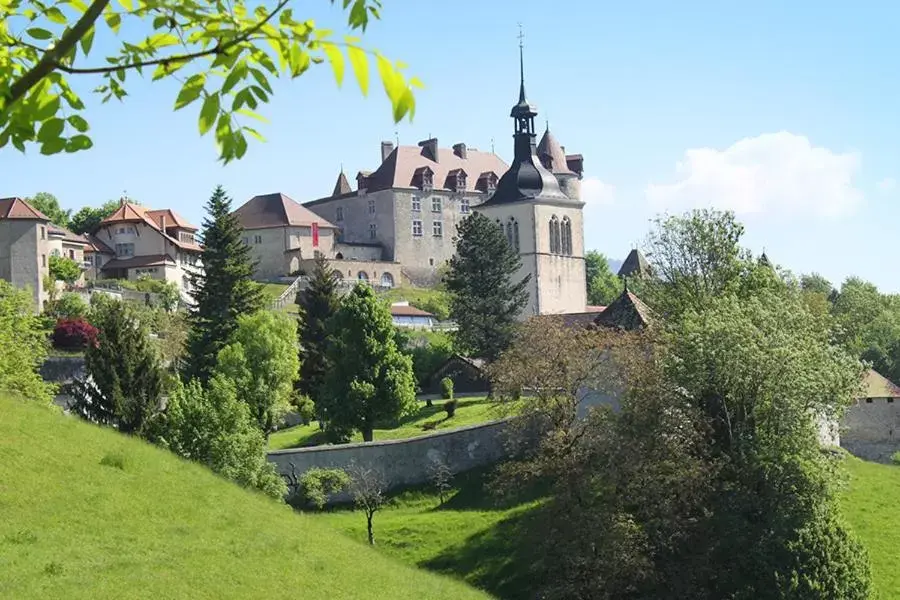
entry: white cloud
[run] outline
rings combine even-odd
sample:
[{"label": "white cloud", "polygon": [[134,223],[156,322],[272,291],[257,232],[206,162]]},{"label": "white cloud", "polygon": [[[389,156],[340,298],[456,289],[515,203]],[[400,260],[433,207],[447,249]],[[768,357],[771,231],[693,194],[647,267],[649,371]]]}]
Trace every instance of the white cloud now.
[{"label": "white cloud", "polygon": [[599,206],[603,206],[613,204],[615,196],[615,187],[602,181],[596,177],[585,177],[581,183],[581,199],[586,203],[586,207]]},{"label": "white cloud", "polygon": [[897,180],[891,177],[887,177],[879,181],[876,185],[878,191],[885,193],[889,193],[893,191],[897,188]]},{"label": "white cloud", "polygon": [[656,211],[672,208],[709,207],[732,210],[739,214],[812,215],[834,217],[852,213],[862,201],[863,195],[853,182],[862,160],[857,152],[836,153],[826,148],[813,146],[806,137],[782,131],[743,139],[724,150],[701,148],[687,150],[682,161],[676,164],[677,182],[670,184],[649,184],[646,189],[647,198]]}]

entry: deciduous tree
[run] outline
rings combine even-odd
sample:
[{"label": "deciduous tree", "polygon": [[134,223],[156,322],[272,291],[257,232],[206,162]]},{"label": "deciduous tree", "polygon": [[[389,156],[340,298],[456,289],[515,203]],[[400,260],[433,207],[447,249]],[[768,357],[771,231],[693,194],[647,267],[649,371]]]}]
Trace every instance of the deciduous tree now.
[{"label": "deciduous tree", "polygon": [[[74,233],[81,234],[93,233],[99,226],[101,221],[112,215],[120,206],[119,201],[111,200],[98,207],[85,206],[78,210],[71,218],[69,227]],[[129,199],[129,203],[136,203],[134,199]]]},{"label": "deciduous tree", "polygon": [[31,197],[26,200],[35,208],[41,212],[50,219],[52,223],[60,227],[68,228],[71,211],[62,209],[57,198],[52,194],[45,192],[40,192]]},{"label": "deciduous tree", "polygon": [[29,291],[16,289],[7,281],[0,279],[0,392],[14,393],[19,394],[25,398],[49,403],[53,399],[54,387],[44,382],[38,370],[47,356],[48,338],[41,320],[35,313],[34,299]]},{"label": "deciduous tree", "polygon": [[322,253],[316,255],[314,270],[311,275],[307,288],[299,292],[296,299],[299,309],[299,328],[298,326],[301,365],[300,376],[297,385],[300,392],[318,400],[327,368],[327,345],[328,339],[327,322],[336,312],[340,304],[340,299],[337,289],[339,281],[338,274],[330,265]]},{"label": "deciduous tree", "polygon": [[593,250],[585,253],[586,283],[588,304],[592,305],[607,306],[622,292],[623,284],[610,269],[608,259],[604,254]]},{"label": "deciduous tree", "polygon": [[81,266],[74,260],[66,257],[51,255],[49,259],[49,272],[54,281],[63,281],[70,284],[74,283],[81,276],[82,272]]},{"label": "deciduous tree", "polygon": [[520,258],[498,226],[486,216],[476,212],[466,218],[457,226],[456,253],[450,260],[444,283],[451,297],[450,306],[451,318],[458,323],[456,342],[460,349],[476,357],[494,360],[510,345],[518,316],[528,302],[527,287],[530,275],[516,281],[516,274],[521,265]]},{"label": "deciduous tree", "polygon": [[320,402],[324,411],[328,430],[345,437],[351,430],[360,430],[365,441],[372,441],[376,423],[397,418],[414,410],[416,405],[414,380],[411,359],[397,348],[391,317],[387,306],[378,300],[369,286],[357,285],[343,301],[335,316],[329,321],[328,330],[331,339],[327,354],[329,369],[326,374]]},{"label": "deciduous tree", "polygon": [[[364,95],[369,87],[369,54],[373,54],[396,121],[414,113],[413,86],[421,85],[416,79],[405,80],[401,65],[362,48],[358,37],[349,36],[335,41],[330,31],[295,13],[288,0],[265,6],[237,0],[226,5],[195,0],[125,0],[116,5],[107,0],[61,0],[48,4],[31,1],[0,3],[0,130],[0,149],[10,143],[23,152],[28,144],[37,143],[42,154],[84,151],[92,146],[84,103],[69,81],[73,77],[100,80],[94,91],[105,101],[125,98],[127,78],[136,74],[182,83],[175,102],[175,111],[199,102],[199,134],[213,133],[223,161],[242,158],[247,149],[247,136],[262,138],[258,132],[246,124],[250,119],[263,120],[255,111],[274,94],[270,79],[280,76],[300,77],[313,65],[328,61],[340,86],[348,60]],[[371,20],[380,17],[380,0],[341,0],[349,28],[363,33]],[[121,46],[108,53],[94,47],[95,35],[105,38],[111,35],[121,39]]]}]

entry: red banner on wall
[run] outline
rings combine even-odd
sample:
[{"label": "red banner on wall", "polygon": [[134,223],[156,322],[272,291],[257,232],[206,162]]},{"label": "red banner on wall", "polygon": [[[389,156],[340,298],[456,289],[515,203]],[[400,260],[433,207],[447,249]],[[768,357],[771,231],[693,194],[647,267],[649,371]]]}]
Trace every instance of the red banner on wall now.
[{"label": "red banner on wall", "polygon": [[314,222],[312,224],[312,241],[313,247],[318,247],[319,237],[318,223]]}]

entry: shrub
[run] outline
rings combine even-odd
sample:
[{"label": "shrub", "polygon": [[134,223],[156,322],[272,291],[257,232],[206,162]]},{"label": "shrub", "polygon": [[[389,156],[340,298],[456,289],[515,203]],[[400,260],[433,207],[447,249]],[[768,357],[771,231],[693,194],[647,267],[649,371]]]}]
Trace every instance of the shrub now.
[{"label": "shrub", "polygon": [[900,465],[900,451],[893,453],[891,457],[891,462],[896,465]]},{"label": "shrub", "polygon": [[123,471],[126,471],[127,459],[122,453],[106,453],[101,459],[99,464],[101,465],[119,469]]},{"label": "shrub", "polygon": [[457,400],[451,399],[444,403],[444,410],[446,411],[448,419],[453,417],[455,415],[455,411],[457,407]]},{"label": "shrub", "polygon": [[58,349],[67,350],[82,350],[96,343],[96,339],[98,334],[98,330],[84,319],[79,318],[77,319],[60,319],[55,326],[52,336],[53,346]]},{"label": "shrub", "polygon": [[454,392],[454,384],[452,379],[448,377],[444,377],[440,382],[441,392],[442,398],[448,400],[452,400]]},{"label": "shrub", "polygon": [[47,313],[52,317],[56,319],[81,319],[85,318],[89,310],[89,305],[79,294],[67,293],[62,295],[59,299],[51,303],[48,307]]},{"label": "shrub", "polygon": [[333,468],[311,468],[300,477],[298,493],[303,504],[314,507],[321,510],[327,502],[329,496],[340,492],[348,487],[350,483],[350,477],[344,470]]},{"label": "shrub", "polygon": [[54,281],[63,281],[70,284],[74,283],[81,276],[82,270],[80,266],[75,260],[65,257],[52,255],[49,259],[49,272]]},{"label": "shrub", "polygon": [[307,425],[316,418],[316,409],[314,401],[308,396],[300,394],[293,399],[293,403],[298,413],[303,424]]}]

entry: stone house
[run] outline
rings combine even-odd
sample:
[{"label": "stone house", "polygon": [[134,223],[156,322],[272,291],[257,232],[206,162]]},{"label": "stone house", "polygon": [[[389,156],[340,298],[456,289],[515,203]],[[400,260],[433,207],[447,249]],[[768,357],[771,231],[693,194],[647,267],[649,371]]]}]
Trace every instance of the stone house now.
[{"label": "stone house", "polygon": [[835,436],[840,445],[853,454],[869,460],[885,461],[890,460],[892,454],[900,449],[900,387],[870,368],[864,375],[860,392],[846,412]]},{"label": "stone house", "polygon": [[50,230],[51,226],[50,219],[21,198],[11,197],[0,199],[0,278],[10,282],[16,287],[30,289],[33,295],[35,310],[39,312],[48,296],[48,290],[44,289],[44,279],[49,273],[48,267],[51,248]]}]

